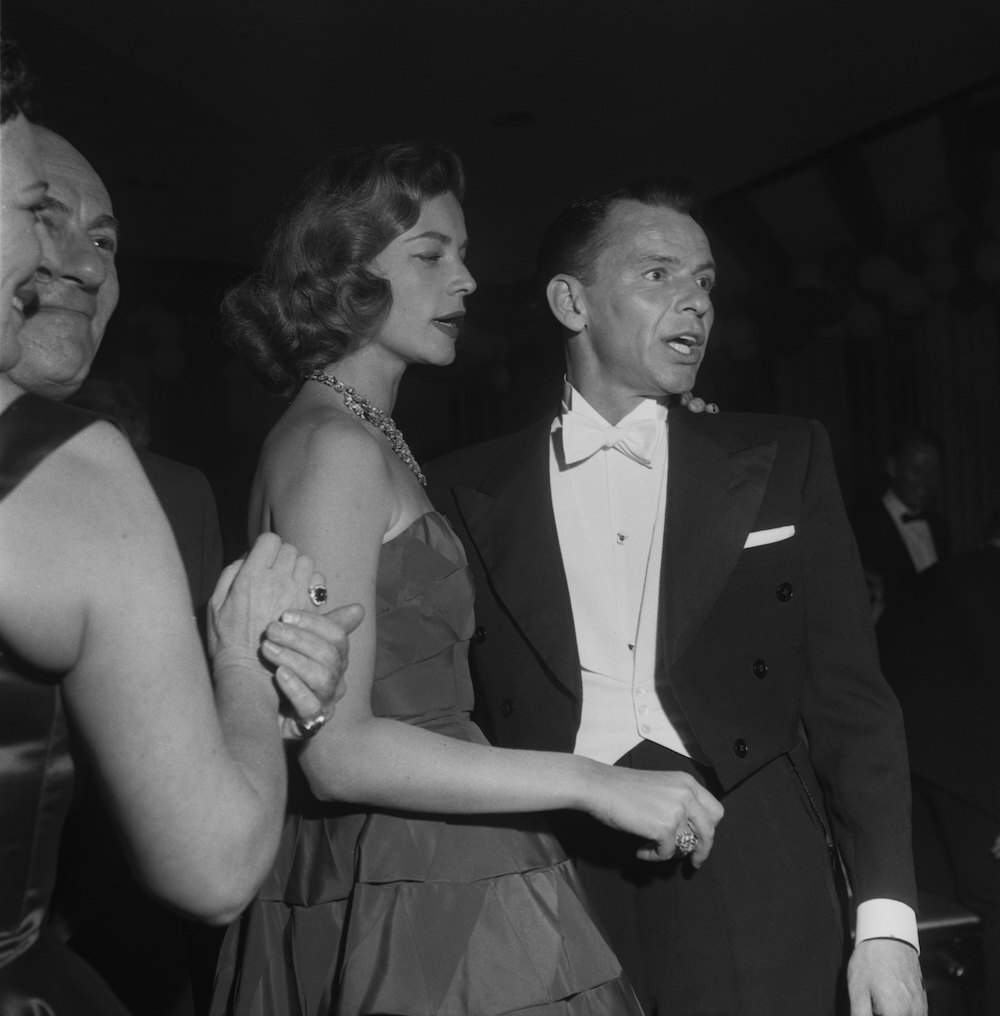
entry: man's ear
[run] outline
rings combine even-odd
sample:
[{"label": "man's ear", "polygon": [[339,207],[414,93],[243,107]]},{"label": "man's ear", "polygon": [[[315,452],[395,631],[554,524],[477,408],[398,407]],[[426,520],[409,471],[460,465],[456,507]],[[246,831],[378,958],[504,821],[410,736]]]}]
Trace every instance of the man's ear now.
[{"label": "man's ear", "polygon": [[551,279],[546,288],[546,295],[551,311],[558,321],[568,330],[575,333],[582,331],[587,322],[586,304],[584,288],[576,277],[565,274],[558,274]]}]

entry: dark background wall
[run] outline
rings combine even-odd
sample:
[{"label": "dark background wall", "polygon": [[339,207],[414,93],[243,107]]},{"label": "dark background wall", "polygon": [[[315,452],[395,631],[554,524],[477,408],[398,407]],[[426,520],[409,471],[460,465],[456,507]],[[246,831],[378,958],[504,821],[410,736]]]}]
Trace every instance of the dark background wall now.
[{"label": "dark background wall", "polygon": [[91,2],[3,0],[3,29],[23,41],[45,96],[42,119],[82,149],[105,179],[125,228],[120,264],[122,298],[94,371],[126,382],[150,413],[154,449],[204,468],[217,491],[232,552],[241,542],[243,502],[260,439],[282,407],[262,397],[219,341],[216,307],[224,288],[251,266],[274,213],[305,170],[329,151],[363,142],[427,134],[454,146],[467,162],[471,268],[480,282],[452,369],[413,371],[404,384],[395,416],[421,459],[524,423],[549,405],[562,371],[556,339],[531,290],[533,248],[546,223],[568,200],[655,171],[679,172],[691,178],[710,199],[704,220],[721,267],[717,323],[697,391],[728,409],[774,411],[819,417],[830,430],[847,498],[876,483],[893,430],[915,422],[940,434],[947,454],[943,500],[960,550],[976,545],[986,517],[1000,506],[1000,4],[978,0],[893,2],[704,0],[698,4],[621,0],[615,3],[329,2]]}]

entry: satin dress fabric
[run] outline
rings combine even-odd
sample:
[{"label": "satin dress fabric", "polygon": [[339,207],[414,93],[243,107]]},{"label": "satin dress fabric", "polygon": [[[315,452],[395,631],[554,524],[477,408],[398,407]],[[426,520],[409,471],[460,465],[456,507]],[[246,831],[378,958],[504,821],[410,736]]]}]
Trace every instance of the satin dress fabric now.
[{"label": "satin dress fabric", "polygon": [[[540,818],[528,816],[445,816],[340,808],[313,799],[300,777],[293,777],[292,799],[277,862],[256,900],[227,933],[217,977],[213,1016],[406,1014],[410,1016],[482,1016],[513,1013],[553,1016],[640,1015],[640,1009],[603,934],[596,926],[569,861]],[[441,514],[427,513],[382,548],[377,575],[377,653],[372,710],[454,738],[485,744],[485,737],[471,721],[472,691],[467,659],[473,628],[473,586],[462,548]]]},{"label": "satin dress fabric", "polygon": [[[60,676],[34,669],[0,642],[0,1016],[126,1016],[126,1011],[104,982],[52,932],[47,923],[64,820],[72,798],[73,770]],[[98,419],[92,414],[30,395],[21,396],[0,415],[0,502],[11,496],[26,477],[69,439]]]}]

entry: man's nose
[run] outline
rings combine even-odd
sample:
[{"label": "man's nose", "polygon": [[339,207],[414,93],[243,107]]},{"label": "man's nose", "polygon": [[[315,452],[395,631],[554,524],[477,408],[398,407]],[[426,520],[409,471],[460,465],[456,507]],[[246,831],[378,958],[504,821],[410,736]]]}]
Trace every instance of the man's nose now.
[{"label": "man's nose", "polygon": [[692,312],[701,318],[712,309],[712,300],[709,292],[695,281],[686,286],[678,303],[678,310]]},{"label": "man's nose", "polygon": [[65,230],[58,236],[48,238],[48,242],[43,242],[43,255],[41,264],[36,274],[41,281],[61,279],[74,283],[85,289],[96,289],[102,285],[108,274],[108,265],[105,257],[88,235]]}]

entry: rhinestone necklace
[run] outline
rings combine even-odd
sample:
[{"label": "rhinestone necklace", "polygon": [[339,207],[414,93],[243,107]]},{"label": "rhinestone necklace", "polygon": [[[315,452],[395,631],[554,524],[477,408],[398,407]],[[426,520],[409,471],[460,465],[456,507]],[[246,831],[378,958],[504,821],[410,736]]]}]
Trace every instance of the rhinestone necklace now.
[{"label": "rhinestone necklace", "polygon": [[420,469],[401,433],[390,416],[376,407],[364,397],[332,375],[316,370],[306,374],[306,379],[317,381],[332,388],[341,395],[346,407],[358,417],[370,423],[385,435],[393,452],[414,474],[421,485],[426,486],[426,478]]}]

